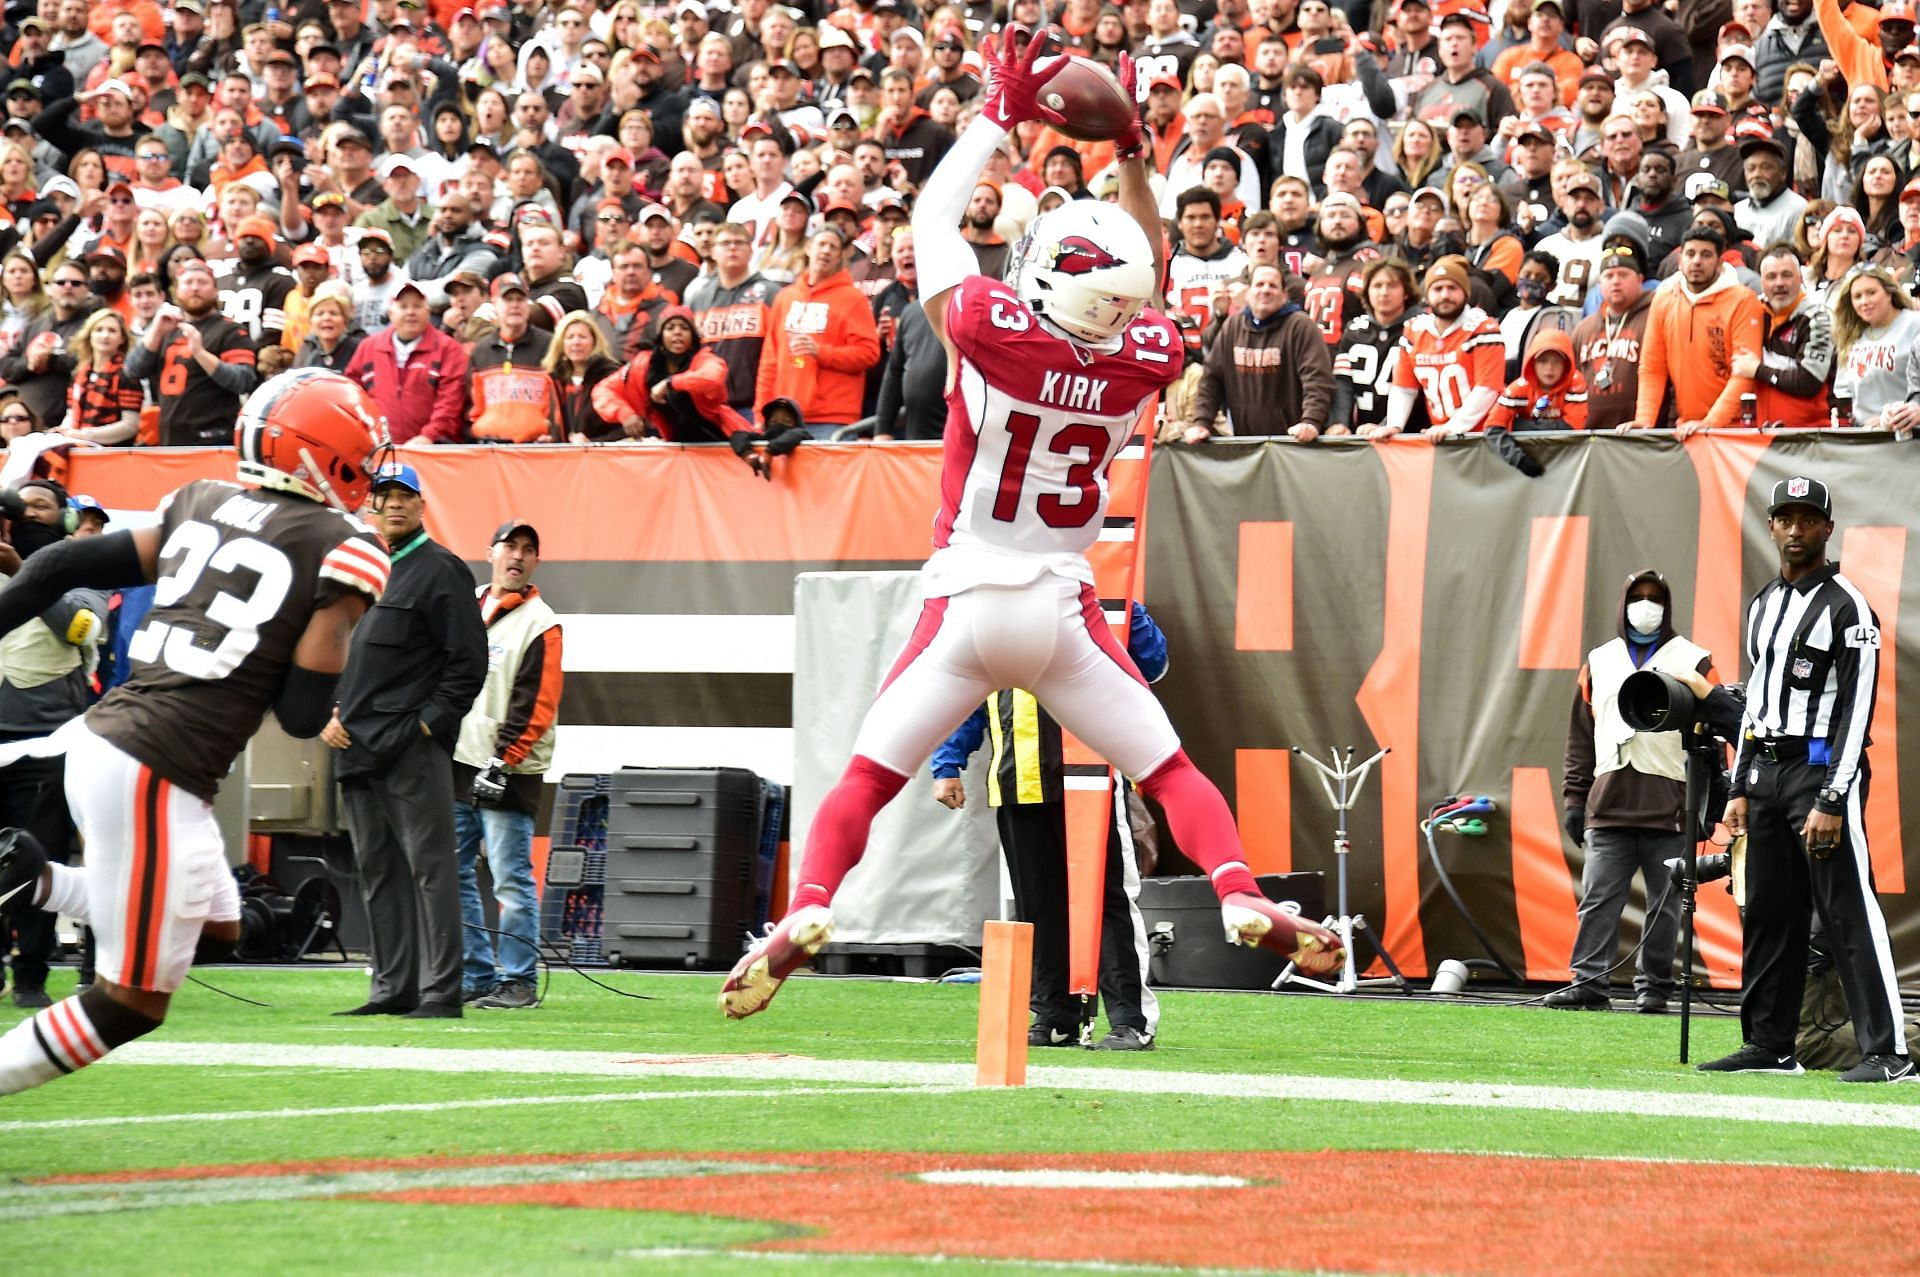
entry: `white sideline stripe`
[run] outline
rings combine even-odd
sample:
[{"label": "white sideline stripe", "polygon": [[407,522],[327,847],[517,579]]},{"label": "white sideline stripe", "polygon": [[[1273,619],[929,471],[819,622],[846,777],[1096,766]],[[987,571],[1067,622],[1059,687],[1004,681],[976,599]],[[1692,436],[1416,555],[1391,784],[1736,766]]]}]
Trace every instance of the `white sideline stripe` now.
[{"label": "white sideline stripe", "polygon": [[[1517,1110],[1920,1131],[1920,1105],[1681,1092],[1604,1090],[1539,1086],[1278,1075],[1269,1077],[1150,1070],[1039,1066],[1029,1068],[1029,1087],[1079,1091],[1193,1095],[1202,1097]],[[825,1059],[797,1057],[688,1062],[675,1057],[560,1050],[475,1050],[435,1048],[160,1042],[142,1040],[117,1050],[102,1064],[311,1068],[450,1073],[504,1072],[540,1075],[697,1077],[720,1080],[834,1084],[927,1085],[971,1089],[974,1065]]]},{"label": "white sideline stripe", "polygon": [[564,628],[563,667],[566,672],[735,673],[744,668],[765,673],[793,673],[795,619],[792,615],[666,614],[562,614],[559,618]]},{"label": "white sideline stripe", "polygon": [[[237,1110],[0,1122],[0,1133],[195,1122],[274,1121],[300,1118],[399,1113],[424,1113],[546,1105],[746,1098],[779,1098],[791,1096],[852,1095],[896,1096],[901,1088],[868,1086],[824,1086],[794,1088],[720,1089],[525,1096],[464,1100],[261,1110]],[[947,1086],[906,1087],[913,1093],[944,1093],[958,1088]]]},{"label": "white sideline stripe", "polygon": [[556,737],[554,759],[545,779],[553,784],[569,773],[607,773],[626,766],[705,767],[742,767],[770,780],[790,785],[794,772],[794,733],[791,727],[758,727],[591,726],[564,724]]}]

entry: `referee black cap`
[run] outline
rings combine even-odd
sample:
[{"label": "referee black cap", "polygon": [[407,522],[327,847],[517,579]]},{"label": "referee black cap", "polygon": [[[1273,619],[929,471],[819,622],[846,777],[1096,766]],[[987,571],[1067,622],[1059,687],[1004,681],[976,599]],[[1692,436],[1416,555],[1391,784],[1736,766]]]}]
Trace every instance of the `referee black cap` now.
[{"label": "referee black cap", "polygon": [[1768,510],[1769,518],[1777,516],[1782,509],[1796,505],[1814,507],[1830,520],[1833,513],[1831,494],[1827,485],[1820,480],[1801,476],[1796,476],[1776,482],[1772,489]]}]

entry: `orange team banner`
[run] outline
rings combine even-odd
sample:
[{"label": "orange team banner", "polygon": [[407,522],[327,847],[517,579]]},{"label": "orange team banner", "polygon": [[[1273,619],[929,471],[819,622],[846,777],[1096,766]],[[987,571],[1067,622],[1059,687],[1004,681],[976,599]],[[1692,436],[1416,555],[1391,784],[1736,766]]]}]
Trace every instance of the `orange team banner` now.
[{"label": "orange team banner", "polygon": [[[1570,434],[1524,438],[1547,472],[1528,480],[1478,443],[1222,440],[1115,463],[1116,511],[1151,494],[1154,523],[1139,564],[1156,618],[1168,634],[1172,671],[1157,688],[1197,765],[1229,793],[1259,867],[1331,872],[1332,812],[1284,757],[1287,748],[1393,747],[1351,818],[1353,908],[1372,919],[1403,970],[1420,974],[1445,957],[1478,957],[1478,943],[1440,887],[1418,827],[1427,807],[1448,794],[1486,793],[1501,804],[1485,838],[1440,835],[1434,849],[1502,958],[1544,980],[1562,978],[1582,856],[1557,830],[1567,727],[1578,662],[1615,631],[1623,580],[1649,566],[1667,575],[1681,629],[1712,652],[1722,682],[1745,676],[1740,636],[1746,600],[1777,570],[1763,509],[1772,482],[1804,472],[1832,485],[1839,527],[1832,550],[1878,611],[1883,643],[1865,816],[1874,872],[1902,978],[1920,985],[1920,910],[1910,902],[1902,825],[1920,769],[1900,767],[1901,721],[1920,711],[1920,622],[1911,487],[1911,451],[1885,437],[1824,432],[1763,436],[1733,432],[1691,438]],[[542,528],[547,571],[579,564],[616,589],[631,564],[634,599],[617,611],[739,612],[741,565],[753,564],[754,613],[792,606],[781,574],[830,567],[914,566],[927,554],[941,471],[938,445],[805,446],[763,482],[722,447],[433,448],[401,454],[422,471],[432,532],[446,544],[480,546],[503,517],[530,518]],[[225,450],[87,449],[70,458],[69,486],[119,510],[146,509],[188,479],[233,474]],[[598,724],[672,690],[690,704],[733,705],[759,727],[789,722],[787,706],[767,703],[765,675],[689,674],[592,706]],[[1726,893],[1709,885],[1699,913],[1703,965],[1716,985],[1738,984],[1740,925]],[[1100,594],[1112,604],[1125,597],[1132,546],[1117,523],[1100,546]],[[1076,828],[1091,860],[1102,850],[1106,803],[1087,802]],[[1164,830],[1160,873],[1194,872]],[[672,599],[643,597],[644,581],[672,581]]]}]

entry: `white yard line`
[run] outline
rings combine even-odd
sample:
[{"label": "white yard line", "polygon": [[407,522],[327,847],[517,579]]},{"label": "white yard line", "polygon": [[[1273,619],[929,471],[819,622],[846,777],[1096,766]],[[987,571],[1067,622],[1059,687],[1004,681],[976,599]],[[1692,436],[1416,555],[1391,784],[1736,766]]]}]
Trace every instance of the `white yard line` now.
[{"label": "white yard line", "polygon": [[[900,1094],[901,1088],[865,1086],[824,1086],[747,1089],[719,1089],[521,1096],[465,1100],[257,1110],[231,1110],[0,1122],[0,1133],[179,1123],[208,1123],[396,1113],[422,1113],[544,1105],[723,1099],[869,1095],[891,1097]],[[940,1093],[953,1089],[949,1087],[909,1087],[913,1093]]]},{"label": "white yard line", "polygon": [[[1920,1106],[1830,1099],[1495,1084],[1301,1076],[1263,1076],[1040,1065],[1028,1068],[1029,1088],[1158,1095],[1177,1094],[1231,1099],[1398,1105],[1770,1123],[1818,1127],[1863,1127],[1894,1131],[1920,1131]],[[717,1081],[936,1086],[967,1090],[972,1084],[972,1065],[753,1056],[696,1059],[559,1050],[512,1050],[141,1041],[113,1053],[108,1065],[337,1069],[406,1072],[705,1078]],[[1823,1080],[1781,1079],[1782,1088],[1824,1086]]]}]

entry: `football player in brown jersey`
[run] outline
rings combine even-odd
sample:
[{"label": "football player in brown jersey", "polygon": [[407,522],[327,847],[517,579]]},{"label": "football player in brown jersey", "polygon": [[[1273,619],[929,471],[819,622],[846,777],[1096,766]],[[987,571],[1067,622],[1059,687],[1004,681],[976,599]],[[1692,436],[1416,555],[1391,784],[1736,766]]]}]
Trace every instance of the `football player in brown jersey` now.
[{"label": "football player in brown jersey", "polygon": [[95,984],[16,1025],[0,1039],[0,1095],[28,1089],[95,1062],[111,1050],[156,1029],[194,960],[229,956],[240,939],[239,900],[211,805],[217,785],[270,709],[289,734],[310,738],[326,723],[354,624],[385,587],[389,556],[378,534],[354,518],[388,443],[384,420],[359,386],[323,369],[302,369],[271,379],[249,397],[236,426],[239,484],[198,480],[170,494],[156,526],[60,543],[35,554],[0,594],[0,634],[32,621],[67,589],[155,585],[154,605],[130,641],[128,680],[52,736],[4,747],[21,755],[67,754],[67,803],[87,846],[84,870],[47,863],[43,850],[24,831],[0,831],[0,910],[20,901],[90,922],[98,941]]}]

